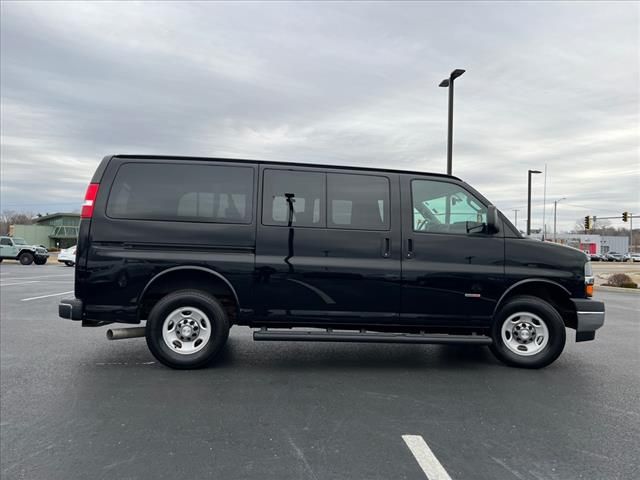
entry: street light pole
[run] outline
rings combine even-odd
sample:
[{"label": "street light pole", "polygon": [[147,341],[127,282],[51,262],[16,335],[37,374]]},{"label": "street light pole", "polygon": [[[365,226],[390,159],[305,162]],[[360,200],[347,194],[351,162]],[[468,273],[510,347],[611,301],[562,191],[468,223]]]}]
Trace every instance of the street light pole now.
[{"label": "street light pole", "polygon": [[566,199],[566,196],[562,198],[554,201],[554,222],[553,235],[553,239],[554,243],[557,242],[556,230],[557,220],[557,204],[561,201]]},{"label": "street light pole", "polygon": [[452,159],[453,125],[453,109],[454,87],[454,80],[466,71],[462,69],[455,69],[451,73],[449,78],[442,81],[439,85],[441,87],[448,87],[448,133],[447,156],[447,174],[452,176]]},{"label": "street light pole", "polygon": [[528,170],[528,191],[527,214],[527,224],[526,233],[528,237],[531,233],[531,194],[532,174],[539,174],[543,172],[536,170]]},{"label": "street light pole", "polygon": [[517,230],[517,221],[518,213],[519,209],[514,209],[515,217],[515,226]]}]

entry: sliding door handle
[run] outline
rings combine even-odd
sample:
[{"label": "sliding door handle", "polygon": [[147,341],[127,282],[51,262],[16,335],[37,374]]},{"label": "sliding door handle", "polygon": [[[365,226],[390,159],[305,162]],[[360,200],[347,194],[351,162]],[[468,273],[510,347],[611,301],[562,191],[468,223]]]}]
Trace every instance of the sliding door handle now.
[{"label": "sliding door handle", "polygon": [[390,251],[391,245],[390,238],[386,237],[383,239],[382,246],[382,256],[387,259],[390,255]]},{"label": "sliding door handle", "polygon": [[412,239],[408,239],[407,242],[407,250],[406,257],[408,258],[412,258],[414,254],[413,249],[413,241]]}]

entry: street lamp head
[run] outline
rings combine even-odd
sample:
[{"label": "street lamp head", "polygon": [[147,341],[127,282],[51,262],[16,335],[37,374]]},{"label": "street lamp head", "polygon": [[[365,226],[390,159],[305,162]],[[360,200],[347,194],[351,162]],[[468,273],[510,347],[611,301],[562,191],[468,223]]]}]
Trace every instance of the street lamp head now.
[{"label": "street lamp head", "polygon": [[455,69],[450,75],[450,79],[453,80],[458,77],[462,75],[466,71],[463,69]]},{"label": "street lamp head", "polygon": [[443,79],[439,85],[439,87],[448,87],[450,82],[449,83],[449,79]]},{"label": "street lamp head", "polygon": [[538,170],[528,170],[529,174],[541,174],[542,172]]}]

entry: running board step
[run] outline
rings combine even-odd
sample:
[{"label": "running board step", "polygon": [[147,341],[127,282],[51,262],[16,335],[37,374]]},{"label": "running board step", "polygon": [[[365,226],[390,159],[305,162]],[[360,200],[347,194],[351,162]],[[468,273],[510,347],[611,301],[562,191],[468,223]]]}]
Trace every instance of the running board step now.
[{"label": "running board step", "polygon": [[337,332],[329,330],[324,332],[320,331],[303,331],[273,330],[264,328],[253,332],[253,341],[303,341],[326,342],[348,342],[371,343],[394,343],[417,344],[466,344],[489,345],[493,342],[490,337],[482,335],[464,335],[430,334],[389,333],[367,332],[347,332],[343,331]]}]

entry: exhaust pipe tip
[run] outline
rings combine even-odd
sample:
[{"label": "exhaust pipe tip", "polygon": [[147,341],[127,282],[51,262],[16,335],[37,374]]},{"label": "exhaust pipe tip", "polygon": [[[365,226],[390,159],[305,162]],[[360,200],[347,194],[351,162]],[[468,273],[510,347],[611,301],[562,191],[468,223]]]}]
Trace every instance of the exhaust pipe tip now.
[{"label": "exhaust pipe tip", "polygon": [[107,330],[106,334],[107,340],[116,340],[132,338],[143,337],[145,336],[145,327],[135,327],[133,328],[119,328],[111,329]]}]

